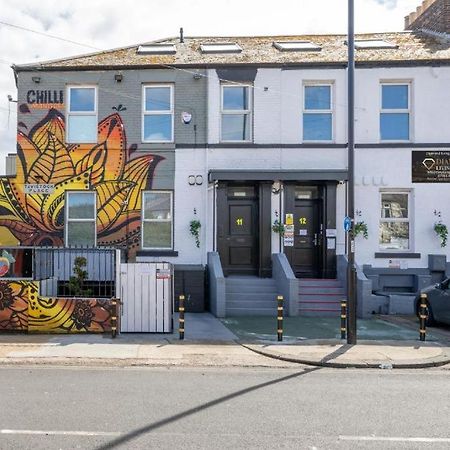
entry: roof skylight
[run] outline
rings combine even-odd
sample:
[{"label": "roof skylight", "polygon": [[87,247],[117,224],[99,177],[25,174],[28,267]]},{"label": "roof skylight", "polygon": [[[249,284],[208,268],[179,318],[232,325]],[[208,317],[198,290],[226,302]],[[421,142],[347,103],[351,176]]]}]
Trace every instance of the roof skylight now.
[{"label": "roof skylight", "polygon": [[396,49],[399,47],[395,44],[382,40],[356,40],[355,43],[355,48],[363,50],[364,49]]},{"label": "roof skylight", "polygon": [[200,46],[201,52],[205,54],[214,53],[238,53],[242,52],[242,48],[238,44],[234,43],[202,43]]},{"label": "roof skylight", "polygon": [[274,41],[273,44],[274,47],[281,51],[320,51],[321,47],[309,41]]},{"label": "roof skylight", "polygon": [[176,48],[174,44],[147,44],[145,45],[140,45],[138,48],[137,53],[140,54],[175,54],[176,52]]}]

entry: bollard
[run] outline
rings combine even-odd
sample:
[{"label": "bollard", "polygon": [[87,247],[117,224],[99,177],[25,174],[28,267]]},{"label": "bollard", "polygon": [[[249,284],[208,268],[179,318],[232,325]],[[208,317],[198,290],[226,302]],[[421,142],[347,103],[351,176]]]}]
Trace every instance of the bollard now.
[{"label": "bollard", "polygon": [[185,307],[185,296],[180,294],[179,299],[179,338],[180,340],[184,340],[184,334],[185,330],[184,325],[185,321],[184,317]]},{"label": "bollard", "polygon": [[118,299],[112,297],[111,302],[111,328],[112,338],[116,338],[117,333],[117,329],[118,319],[117,321],[118,315],[118,303],[119,303]]},{"label": "bollard", "polygon": [[283,339],[283,296],[277,296],[277,330],[278,340],[280,343]]},{"label": "bollard", "polygon": [[425,341],[426,339],[426,330],[427,308],[427,294],[422,294],[420,295],[419,316],[419,329],[420,341]]},{"label": "bollard", "polygon": [[341,339],[346,339],[346,334],[347,310],[347,301],[342,299],[341,304],[341,325],[340,329],[341,335]]}]

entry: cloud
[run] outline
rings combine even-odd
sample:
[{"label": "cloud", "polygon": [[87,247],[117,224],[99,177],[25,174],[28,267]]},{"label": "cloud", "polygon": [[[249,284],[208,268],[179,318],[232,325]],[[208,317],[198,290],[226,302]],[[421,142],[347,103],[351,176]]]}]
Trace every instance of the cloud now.
[{"label": "cloud", "polygon": [[[161,0],[136,0],[125,2],[117,0],[99,0],[64,2],[57,0],[23,0],[16,2],[0,0],[0,9],[3,21],[74,40],[105,49],[123,46],[178,34],[179,27],[184,27],[186,35],[254,35],[320,33],[346,33],[347,0],[279,0],[275,3],[268,0]],[[0,57],[2,61],[24,63],[86,53],[92,50],[54,39],[0,25]],[[402,30],[404,17],[416,7],[411,0],[356,0],[356,31],[361,32]],[[0,171],[4,171],[4,154],[15,150],[15,118],[13,114],[8,128],[7,94],[16,95],[13,73],[8,65],[0,62]]]}]

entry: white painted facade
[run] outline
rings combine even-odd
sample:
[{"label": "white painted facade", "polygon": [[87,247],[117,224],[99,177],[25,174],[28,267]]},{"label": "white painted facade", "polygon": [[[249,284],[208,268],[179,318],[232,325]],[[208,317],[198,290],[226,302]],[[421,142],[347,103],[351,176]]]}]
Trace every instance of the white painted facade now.
[{"label": "white painted facade", "polygon": [[[346,133],[347,129],[346,94],[346,71],[342,69],[301,69],[259,68],[253,86],[253,147],[240,147],[236,144],[228,148],[184,148],[176,150],[176,162],[174,208],[174,250],[178,252],[178,257],[162,258],[178,264],[206,264],[207,253],[215,248],[215,220],[214,183],[208,183],[208,172],[215,169],[230,170],[345,170],[347,166]],[[379,268],[393,266],[427,268],[429,254],[445,254],[450,260],[450,249],[440,247],[440,242],[433,230],[434,223],[439,219],[435,214],[435,210],[440,212],[442,221],[448,224],[450,220],[450,184],[439,183],[413,184],[411,180],[411,155],[413,144],[425,146],[413,150],[444,150],[450,146],[450,67],[401,67],[395,68],[358,68],[356,75],[356,144],[380,144],[379,119],[380,121],[381,82],[408,82],[411,86],[411,145],[392,145],[374,148],[356,148],[356,199],[357,221],[363,221],[368,225],[369,239],[356,237],[356,257],[358,265],[368,264]],[[420,258],[376,258],[374,254],[379,253],[380,194],[381,190],[410,191],[410,226],[411,248],[407,253],[420,253]],[[333,118],[333,143],[342,147],[322,148],[302,147],[302,119],[303,85],[316,82],[326,82],[332,84]],[[207,71],[208,81],[208,145],[220,144],[220,122],[221,83],[214,68]],[[345,254],[345,239],[342,223],[345,213],[345,184],[337,186],[337,204],[336,221],[337,225],[336,254]],[[202,224],[200,250],[196,246],[189,232],[189,221],[197,218]],[[272,221],[283,212],[282,196],[272,193]],[[272,252],[280,252],[280,240],[278,234],[272,233]],[[203,177],[203,184],[190,186],[188,180],[191,175]]]}]

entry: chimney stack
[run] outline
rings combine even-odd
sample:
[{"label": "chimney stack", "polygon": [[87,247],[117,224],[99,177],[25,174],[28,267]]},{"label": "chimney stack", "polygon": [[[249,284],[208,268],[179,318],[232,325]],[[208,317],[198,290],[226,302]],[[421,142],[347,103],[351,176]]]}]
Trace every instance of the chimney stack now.
[{"label": "chimney stack", "polygon": [[405,30],[418,30],[441,34],[450,34],[450,0],[424,0],[421,5],[417,7],[415,11],[405,17]]}]

